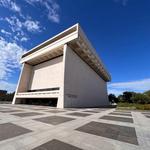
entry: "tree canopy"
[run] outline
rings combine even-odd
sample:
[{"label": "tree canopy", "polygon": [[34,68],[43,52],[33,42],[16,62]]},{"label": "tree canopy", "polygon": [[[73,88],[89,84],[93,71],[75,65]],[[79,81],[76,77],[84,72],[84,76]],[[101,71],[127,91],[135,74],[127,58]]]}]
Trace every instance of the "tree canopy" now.
[{"label": "tree canopy", "polygon": [[132,103],[145,104],[150,104],[150,90],[147,91],[143,93],[139,93],[128,91],[123,92],[123,94],[118,96],[117,98],[114,94],[109,94],[109,101],[112,103],[123,102],[124,104],[124,102],[128,103]]}]

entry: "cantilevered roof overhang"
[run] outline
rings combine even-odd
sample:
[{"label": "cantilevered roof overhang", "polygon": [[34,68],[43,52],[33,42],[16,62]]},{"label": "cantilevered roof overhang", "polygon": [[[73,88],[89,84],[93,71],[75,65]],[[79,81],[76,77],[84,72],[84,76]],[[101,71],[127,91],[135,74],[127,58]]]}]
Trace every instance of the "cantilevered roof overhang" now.
[{"label": "cantilevered roof overhang", "polygon": [[35,47],[23,55],[21,59],[21,63],[27,63],[31,65],[35,65],[50,59],[58,56],[63,55],[63,46],[66,44],[74,50],[90,67],[102,78],[106,81],[110,81],[111,79],[111,77],[104,66],[104,65],[101,60],[96,53],[95,49],[94,49],[84,33],[79,24],[75,24],[75,25],[64,31],[46,41]]}]

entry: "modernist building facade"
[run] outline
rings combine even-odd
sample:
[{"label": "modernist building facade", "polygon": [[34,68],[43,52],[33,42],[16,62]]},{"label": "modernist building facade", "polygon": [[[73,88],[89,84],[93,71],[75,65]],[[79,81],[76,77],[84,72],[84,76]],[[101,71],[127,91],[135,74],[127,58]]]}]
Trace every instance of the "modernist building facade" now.
[{"label": "modernist building facade", "polygon": [[93,48],[80,26],[77,24],[64,31],[50,39],[35,47],[23,55],[21,59],[21,63],[23,64],[22,69],[16,90],[14,98],[12,104],[24,103],[29,102],[31,99],[35,101],[40,99],[43,101],[49,100],[56,101],[56,108],[73,107],[95,107],[107,105],[109,104],[107,94],[107,82],[111,80],[111,78],[109,74],[106,70],[102,62],[96,53],[95,49]]}]

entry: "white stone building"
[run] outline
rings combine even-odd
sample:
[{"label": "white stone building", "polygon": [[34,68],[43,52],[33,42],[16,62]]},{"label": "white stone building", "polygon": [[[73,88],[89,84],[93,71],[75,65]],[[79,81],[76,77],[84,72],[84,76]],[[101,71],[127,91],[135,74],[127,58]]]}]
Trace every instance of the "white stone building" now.
[{"label": "white stone building", "polygon": [[107,94],[107,82],[111,80],[111,78],[109,74],[106,70],[101,60],[97,55],[95,50],[92,46],[83,32],[79,24],[77,24],[62,32],[32,49],[23,55],[21,59],[21,62],[23,65],[22,69],[12,104],[25,103],[30,104],[30,102],[46,103],[50,105],[54,105],[58,108],[73,107],[95,107],[107,105],[109,104]]}]

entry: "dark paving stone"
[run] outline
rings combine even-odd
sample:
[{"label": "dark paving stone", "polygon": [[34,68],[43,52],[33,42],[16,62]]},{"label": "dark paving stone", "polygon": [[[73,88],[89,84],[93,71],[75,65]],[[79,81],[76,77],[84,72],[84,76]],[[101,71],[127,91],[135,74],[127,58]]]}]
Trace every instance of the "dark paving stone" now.
[{"label": "dark paving stone", "polygon": [[116,115],[129,116],[133,116],[131,114],[119,113],[109,113],[112,115]]},{"label": "dark paving stone", "polygon": [[131,118],[125,118],[121,117],[109,116],[104,116],[99,119],[101,119],[110,120],[124,122],[128,122],[133,123],[133,119]]},{"label": "dark paving stone", "polygon": [[96,122],[92,121],[94,122],[91,122],[87,124],[76,129],[76,130],[87,133],[92,134],[99,136],[100,136],[116,140],[129,143],[132,144],[138,145],[138,144],[135,128],[131,127],[122,126],[110,124]]},{"label": "dark paving stone", "polygon": [[21,135],[31,132],[32,132],[32,131],[17,125],[10,123],[6,123],[4,124],[0,124],[0,141],[15,137]]},{"label": "dark paving stone", "polygon": [[150,115],[150,112],[143,112],[142,114],[146,115]]},{"label": "dark paving stone", "polygon": [[6,113],[19,112],[23,110],[0,110],[1,113]]},{"label": "dark paving stone", "polygon": [[146,115],[147,118],[150,118],[150,115]]},{"label": "dark paving stone", "polygon": [[13,115],[21,117],[26,117],[30,116],[43,115],[42,113],[32,112],[28,112],[24,113],[19,113],[13,114]]},{"label": "dark paving stone", "polygon": [[67,111],[57,110],[49,110],[45,112],[56,113],[60,113],[65,112]]},{"label": "dark paving stone", "polygon": [[82,113],[78,112],[75,112],[71,113],[66,114],[68,115],[77,116],[81,117],[85,117],[90,115],[92,114]]},{"label": "dark paving stone", "polygon": [[58,140],[54,140],[56,139],[53,140],[41,145],[41,146],[35,148],[32,150],[81,150],[81,149],[72,145],[62,142]]},{"label": "dark paving stone", "polygon": [[66,122],[74,120],[74,118],[71,118],[59,116],[48,116],[50,117],[45,117],[34,119],[34,120],[49,124],[56,125]]},{"label": "dark paving stone", "polygon": [[100,113],[98,111],[90,110],[85,110],[87,111],[83,111],[83,112],[96,113]]}]

